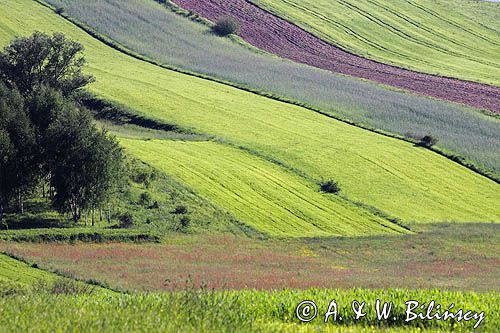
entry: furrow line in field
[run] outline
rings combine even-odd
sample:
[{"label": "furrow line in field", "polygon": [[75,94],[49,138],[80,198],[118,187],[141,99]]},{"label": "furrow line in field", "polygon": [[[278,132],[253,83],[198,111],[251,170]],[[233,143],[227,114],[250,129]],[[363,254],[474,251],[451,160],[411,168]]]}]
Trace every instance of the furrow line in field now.
[{"label": "furrow line in field", "polygon": [[[379,26],[383,29],[389,31],[398,36],[419,45],[433,49],[439,52],[463,58],[480,63],[487,65],[496,65],[496,64],[477,59],[466,54],[459,53],[443,48],[436,44],[428,42],[424,40],[418,39],[393,25],[383,20],[378,18],[371,13],[366,11],[359,7],[342,0],[338,0],[338,2],[347,8],[356,12],[370,21]],[[392,14],[398,16],[397,12]]]},{"label": "furrow line in field", "polygon": [[225,15],[232,15],[241,22],[241,37],[253,45],[266,51],[291,60],[331,71],[366,79],[408,90],[420,94],[469,105],[477,108],[490,110],[496,113],[500,113],[500,87],[427,74],[420,73],[371,60],[352,54],[326,42],[293,24],[262,9],[251,3],[244,0],[205,0],[201,1],[179,0],[173,0],[177,5],[200,14],[210,20],[215,21]]},{"label": "furrow line in field", "polygon": [[[473,35],[478,38],[482,39],[492,44],[500,46],[499,42],[477,33],[463,25],[458,24],[452,20],[445,18],[429,8],[411,1],[407,1],[408,4],[417,8],[430,15],[451,25],[455,27]],[[476,22],[489,30],[493,30],[492,29],[483,25],[479,22]],[[494,30],[492,31],[499,32]]]},{"label": "furrow line in field", "polygon": [[[337,29],[345,31],[349,36],[362,42],[374,48],[399,57],[405,57],[417,62],[428,64],[428,62],[397,51],[389,49],[375,41],[369,39],[363,36],[355,31],[350,27],[340,22],[337,22],[322,14],[318,12],[299,5],[294,2],[284,0],[282,1],[290,6],[298,9],[302,11],[307,12],[314,16],[319,18],[323,21],[327,22],[331,25],[336,27]],[[339,47],[347,50],[351,51],[348,45],[338,44]]]},{"label": "furrow line in field", "polygon": [[[468,49],[474,53],[482,53],[484,54],[483,50],[478,49],[473,47],[469,45],[431,28],[416,21],[409,16],[390,8],[387,4],[385,5],[376,1],[370,0],[365,0],[374,6],[382,9],[403,20],[415,28],[426,32],[436,37],[447,41],[462,48]],[[457,53],[448,49],[442,48],[437,45],[433,43],[429,43],[428,45],[433,47],[433,49],[447,51],[444,53],[447,53],[455,55],[488,65],[498,65],[482,58],[478,58],[470,56],[470,54]]]}]

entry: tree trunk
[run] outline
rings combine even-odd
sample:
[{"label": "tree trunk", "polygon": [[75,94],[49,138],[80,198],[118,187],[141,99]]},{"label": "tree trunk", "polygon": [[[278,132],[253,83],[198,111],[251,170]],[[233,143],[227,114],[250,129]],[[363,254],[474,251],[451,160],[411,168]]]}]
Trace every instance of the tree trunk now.
[{"label": "tree trunk", "polygon": [[18,210],[20,214],[23,214],[24,212],[24,207],[21,193],[20,192],[19,190],[18,192],[18,196],[17,200],[18,206]]},{"label": "tree trunk", "polygon": [[96,209],[92,208],[92,226],[95,226],[95,210]]},{"label": "tree trunk", "polygon": [[110,210],[110,206],[108,203],[108,211],[107,216],[108,224],[111,224],[111,215]]},{"label": "tree trunk", "polygon": [[76,205],[72,205],[73,207],[72,206],[73,215],[73,219],[74,223],[77,223],[79,218],[78,209]]},{"label": "tree trunk", "polygon": [[102,222],[102,207],[100,207],[99,210],[99,221]]}]

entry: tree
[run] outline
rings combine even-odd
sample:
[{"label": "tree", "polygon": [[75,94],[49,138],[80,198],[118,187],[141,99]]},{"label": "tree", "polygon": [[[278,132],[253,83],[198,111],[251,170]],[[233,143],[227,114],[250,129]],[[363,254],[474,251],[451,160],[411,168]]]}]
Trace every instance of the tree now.
[{"label": "tree", "polygon": [[25,109],[23,99],[17,91],[9,89],[0,82],[0,190],[0,204],[3,215],[3,208],[11,199],[16,198],[18,211],[22,213],[24,209],[23,204],[24,197],[27,192],[32,189],[38,178],[39,173],[36,155],[37,149],[34,132],[26,110]]},{"label": "tree", "polygon": [[47,146],[52,168],[51,182],[55,190],[53,201],[53,207],[62,213],[71,213],[75,223],[79,220],[83,211],[90,209],[94,212],[101,203],[108,200],[120,181],[123,162],[123,153],[117,142],[112,138],[108,137],[106,132],[97,130],[92,123],[92,119],[89,113],[74,107],[67,107],[50,126],[47,132],[47,137],[51,140]]},{"label": "tree", "polygon": [[95,210],[102,207],[102,203],[109,203],[111,197],[122,182],[124,173],[123,164],[123,154],[122,149],[114,138],[109,137],[106,130],[95,131],[92,137],[92,149],[88,161],[90,172],[89,183],[87,184],[88,190],[89,202],[92,213],[92,225],[94,225],[95,217]]},{"label": "tree", "polygon": [[8,195],[6,179],[7,173],[7,162],[11,159],[13,149],[9,134],[5,129],[0,127],[0,222],[2,221]]},{"label": "tree", "polygon": [[16,88],[24,95],[29,95],[37,86],[46,85],[59,91],[65,96],[69,96],[95,80],[92,76],[83,74],[82,70],[86,62],[82,54],[84,49],[83,45],[75,41],[69,40],[61,33],[55,33],[51,36],[40,32],[36,32],[29,37],[17,38],[0,53],[0,79],[6,83],[10,88]]}]

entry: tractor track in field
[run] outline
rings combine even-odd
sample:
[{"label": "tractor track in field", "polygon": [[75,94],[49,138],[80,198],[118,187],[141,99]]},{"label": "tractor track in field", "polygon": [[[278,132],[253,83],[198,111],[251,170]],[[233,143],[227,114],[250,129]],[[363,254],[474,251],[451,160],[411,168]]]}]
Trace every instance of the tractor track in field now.
[{"label": "tractor track in field", "polygon": [[500,87],[479,83],[417,72],[385,64],[350,53],[324,41],[292,23],[273,14],[245,0],[171,0],[176,4],[184,9],[192,11],[212,21],[228,15],[234,17],[241,23],[240,36],[252,45],[283,58],[334,72],[365,79],[407,90],[415,93],[449,101],[465,104],[476,108],[489,110],[495,113],[500,113]]}]

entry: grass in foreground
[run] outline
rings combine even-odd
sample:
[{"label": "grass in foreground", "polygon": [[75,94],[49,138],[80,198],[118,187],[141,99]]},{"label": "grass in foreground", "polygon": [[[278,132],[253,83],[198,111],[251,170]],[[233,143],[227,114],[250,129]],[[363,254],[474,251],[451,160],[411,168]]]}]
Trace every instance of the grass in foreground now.
[{"label": "grass in foreground", "polygon": [[301,65],[264,54],[258,54],[227,38],[220,38],[211,33],[209,27],[176,14],[151,0],[111,0],[107,1],[91,0],[47,0],[55,6],[64,8],[64,12],[134,51],[166,64],[229,81],[309,104],[336,115],[343,116],[356,122],[403,135],[421,136],[431,134],[439,139],[438,146],[460,154],[480,165],[500,174],[500,138],[497,134],[500,129],[500,122],[463,106],[383,88],[374,84]]},{"label": "grass in foreground", "polygon": [[225,235],[169,235],[162,244],[94,244],[78,243],[74,245],[64,244],[30,244],[7,242],[0,243],[0,249],[37,263],[42,267],[86,280],[94,278],[117,289],[155,291],[184,289],[188,287],[228,288],[237,289],[251,288],[262,289],[301,288],[348,288],[353,287],[376,288],[436,288],[447,290],[499,291],[498,277],[500,273],[500,237],[499,226],[491,224],[443,225],[437,224],[420,233],[402,236],[380,236],[360,238],[261,240]]},{"label": "grass in foreground", "polygon": [[490,8],[482,11],[481,21],[469,17],[454,8],[470,6],[466,0],[455,1],[429,0],[414,2],[400,0],[388,2],[381,0],[348,1],[310,0],[255,0],[254,2],[292,21],[321,38],[360,55],[373,59],[423,72],[433,73],[496,85],[500,85],[500,44],[498,40],[498,31],[491,30],[480,22],[493,21],[499,6],[485,1],[476,2],[478,7]]},{"label": "grass in foreground", "polygon": [[388,138],[324,117],[301,108],[278,102],[214,83],[165,70],[149,64],[135,60],[105,46],[62,19],[48,9],[32,1],[22,0],[14,2],[1,2],[0,9],[6,14],[0,25],[0,43],[4,45],[16,34],[28,34],[37,29],[48,31],[62,31],[85,45],[90,70],[98,79],[90,88],[100,96],[142,111],[144,115],[176,125],[223,138],[228,142],[256,152],[272,161],[276,161],[317,181],[331,178],[340,182],[345,194],[352,200],[360,201],[406,221],[430,222],[437,221],[500,221],[499,193],[497,184],[427,150],[415,147],[411,144]]},{"label": "grass in foreground", "polygon": [[[457,309],[464,309],[479,312],[485,311],[486,319],[479,324],[478,332],[494,332],[499,322],[499,295],[494,293],[482,294],[455,292],[441,292],[437,290],[363,290],[313,289],[302,291],[287,290],[270,292],[246,291],[228,291],[222,292],[200,291],[192,291],[162,294],[151,294],[115,295],[104,297],[82,295],[72,296],[58,296],[39,294],[16,297],[5,297],[0,299],[0,329],[12,331],[27,331],[35,327],[41,331],[77,331],[178,332],[293,332],[346,331],[350,332],[375,331],[379,327],[390,332],[428,330],[433,332],[444,331],[470,331],[477,321],[462,322],[444,321],[413,321],[405,324],[405,302],[412,299],[426,304],[432,300],[446,308],[453,303]],[[335,324],[331,322],[325,325],[319,317],[308,325],[300,325],[295,317],[295,308],[303,299],[311,299],[317,302],[319,314],[323,317],[331,300],[335,300],[339,307],[339,316],[342,320]],[[373,307],[376,299],[394,303],[391,320],[378,322]],[[350,306],[353,300],[366,301],[367,317],[356,322]]]}]

